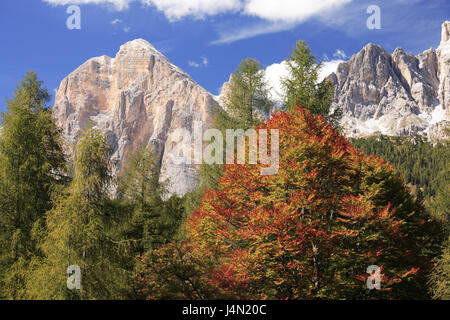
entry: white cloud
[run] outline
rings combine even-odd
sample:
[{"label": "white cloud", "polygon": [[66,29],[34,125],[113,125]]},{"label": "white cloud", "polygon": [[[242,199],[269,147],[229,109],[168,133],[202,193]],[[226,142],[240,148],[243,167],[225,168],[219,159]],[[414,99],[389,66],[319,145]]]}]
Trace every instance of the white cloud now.
[{"label": "white cloud", "polygon": [[250,16],[262,19],[264,23],[258,22],[254,25],[232,30],[229,25],[224,27],[219,33],[219,39],[212,43],[227,43],[264,34],[278,32],[287,30],[311,18],[316,17],[322,18],[326,15],[329,19],[333,19],[333,13],[354,0],[41,0],[53,5],[88,4],[104,4],[111,5],[117,10],[123,10],[128,8],[131,3],[135,2],[140,3],[145,6],[151,6],[164,13],[169,21],[176,21],[188,17],[196,19],[203,19],[209,16],[213,16],[225,13],[237,13],[243,16]]},{"label": "white cloud", "polygon": [[126,34],[127,33],[131,30],[131,28],[127,26],[123,28],[123,30]]},{"label": "white cloud", "polygon": [[240,10],[242,6],[241,0],[144,0],[150,3],[165,14],[167,18],[171,21],[179,20],[185,17],[191,17],[199,19],[203,19],[207,16],[211,16],[227,12],[236,12]]},{"label": "white cloud", "polygon": [[113,26],[114,25],[117,24],[122,22],[123,21],[119,19],[115,19],[110,22]]},{"label": "white cloud", "polygon": [[[283,78],[284,79],[288,78],[289,74],[287,64],[284,60],[283,62],[270,65],[265,69],[265,74],[266,80],[268,84],[271,88],[270,93],[274,101],[279,102],[283,101],[283,91],[281,83]],[[328,61],[322,63],[322,67],[319,72],[318,79],[319,83],[323,81],[327,76],[336,71],[339,64],[346,61],[339,59]]]},{"label": "white cloud", "polygon": [[[126,9],[127,9],[130,3],[135,1],[137,0],[41,0],[55,6],[62,5],[69,5],[76,4],[74,5],[91,4],[105,4],[114,6],[115,9],[119,11]],[[144,3],[148,1],[146,0],[138,0]]]},{"label": "white cloud", "polygon": [[197,68],[200,67],[200,64],[194,61],[190,61],[192,60],[188,61],[189,66]]},{"label": "white cloud", "polygon": [[253,37],[264,34],[274,33],[291,29],[294,25],[280,22],[269,23],[265,22],[266,23],[260,23],[250,26],[239,28],[230,28],[228,27],[218,31],[219,35],[218,39],[211,42],[211,44],[216,44],[229,43]]},{"label": "white cloud", "polygon": [[246,26],[238,28],[231,28],[227,26],[218,31],[219,38],[210,43],[215,44],[229,43],[253,37],[264,34],[274,33],[288,30],[305,21],[316,16],[320,17],[325,14],[331,16],[333,12],[339,9],[353,0],[273,0],[246,0],[244,7],[240,12],[242,15],[253,16],[265,20],[262,22],[258,22],[251,26]]},{"label": "white cloud", "polygon": [[286,62],[282,61],[284,62],[279,63],[275,63],[267,67],[265,71],[265,77],[267,82],[271,89],[270,92],[272,99],[277,102],[281,102],[283,99],[281,80],[288,77],[288,71]]},{"label": "white cloud", "polygon": [[322,67],[319,72],[318,78],[318,82],[322,82],[325,78],[336,71],[340,63],[342,63],[346,61],[339,59],[335,59],[337,60],[334,60],[323,62]]},{"label": "white cloud", "polygon": [[338,59],[346,59],[347,57],[347,56],[343,50],[339,49],[337,49],[333,55],[333,57],[337,58]]},{"label": "white cloud", "polygon": [[333,57],[337,59],[329,60],[328,61],[328,57],[325,53],[324,55],[325,61],[322,62],[322,67],[319,71],[318,80],[318,82],[321,82],[332,73],[336,72],[337,68],[338,68],[339,64],[345,62],[348,57],[344,50],[340,49],[336,49],[335,53],[333,53]]},{"label": "white cloud", "polygon": [[191,17],[199,19],[227,12],[238,12],[243,6],[242,0],[41,0],[52,5],[67,5],[74,4],[78,5],[85,4],[103,4],[112,5],[115,9],[120,11],[128,8],[131,3],[135,2],[139,2],[143,5],[149,6],[153,6],[160,11],[162,11],[170,21],[174,21],[179,20],[185,17]]},{"label": "white cloud", "polygon": [[207,67],[209,63],[208,59],[206,57],[202,57],[201,60],[201,62],[199,63],[195,61],[189,60],[188,62],[189,66],[196,68],[198,68],[202,66],[205,67]]},{"label": "white cloud", "polygon": [[106,4],[113,5],[118,11],[123,10],[128,8],[131,3],[135,2],[139,2],[144,5],[153,6],[164,13],[169,20],[174,21],[186,17],[203,18],[229,12],[239,12],[243,15],[254,16],[265,20],[289,23],[300,23],[318,14],[338,9],[353,0],[257,0],[41,0],[52,5],[89,4]]},{"label": "white cloud", "polygon": [[278,1],[270,0],[248,0],[245,6],[244,11],[245,14],[258,17],[270,21],[281,21],[293,23],[301,23],[314,16],[323,12],[338,9],[344,5],[352,1],[353,0],[276,0]]}]

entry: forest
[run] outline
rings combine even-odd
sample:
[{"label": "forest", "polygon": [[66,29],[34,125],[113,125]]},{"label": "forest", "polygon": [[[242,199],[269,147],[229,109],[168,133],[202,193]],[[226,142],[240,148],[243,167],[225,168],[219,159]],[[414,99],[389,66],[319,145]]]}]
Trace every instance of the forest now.
[{"label": "forest", "polygon": [[[223,131],[234,128],[280,129],[280,166],[277,175],[262,176],[258,173],[264,164],[201,165],[197,190],[182,197],[166,197],[166,184],[159,179],[159,157],[150,147],[142,146],[129,157],[127,164],[117,176],[112,173],[111,148],[102,132],[89,125],[81,132],[72,159],[65,154],[62,130],[57,125],[48,104],[50,96],[35,72],[29,72],[19,84],[1,117],[0,146],[0,299],[102,300],[107,299],[387,299],[450,299],[450,257],[448,213],[449,209],[449,146],[445,140],[433,146],[423,137],[393,137],[379,136],[347,140],[339,128],[340,111],[330,112],[333,88],[329,82],[316,82],[321,65],[312,54],[307,44],[299,40],[287,61],[290,75],[283,83],[285,99],[281,108],[271,102],[261,63],[251,58],[243,60],[234,73],[226,104],[215,116],[215,126]],[[76,265],[80,267],[82,278],[79,290],[67,287],[67,267]],[[372,264],[380,267],[381,287],[376,290],[367,290],[368,269]]]}]

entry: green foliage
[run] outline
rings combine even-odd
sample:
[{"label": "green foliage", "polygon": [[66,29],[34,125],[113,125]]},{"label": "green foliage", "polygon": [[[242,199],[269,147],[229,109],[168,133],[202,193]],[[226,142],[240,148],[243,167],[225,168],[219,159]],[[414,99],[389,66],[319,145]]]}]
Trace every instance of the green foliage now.
[{"label": "green foliage", "polygon": [[[188,281],[191,287],[186,290],[185,295],[194,298],[201,298],[196,288],[202,286],[200,281],[202,277],[197,271],[197,265],[189,254],[189,249],[176,241],[184,238],[184,229],[181,223],[173,223],[183,221],[196,209],[205,190],[215,189],[223,171],[223,165],[217,164],[202,164],[200,168],[199,186],[197,190],[186,195],[182,201],[172,198],[162,206],[168,213],[154,216],[150,215],[148,220],[153,229],[153,234],[162,235],[165,241],[174,240],[166,246],[158,247],[166,244],[161,241],[154,245],[147,245],[146,253],[142,256],[139,277],[160,279],[164,279],[164,283],[156,283],[149,281],[140,291],[145,297],[174,298],[185,296],[176,291],[183,290],[183,284]],[[226,129],[241,129],[246,130],[255,126],[272,110],[273,104],[269,97],[269,91],[265,81],[263,69],[260,63],[253,59],[245,59],[239,66],[232,76],[228,93],[225,97],[224,109],[218,109],[215,115],[214,122],[217,129],[221,130],[224,138]],[[163,231],[163,224],[155,222],[162,217],[166,217],[169,228]],[[161,255],[171,259],[175,265],[168,265],[161,261]],[[189,267],[184,264],[184,259],[191,260]],[[145,226],[144,219],[139,222],[139,226]],[[145,235],[145,231],[143,237],[149,239],[150,234]],[[169,232],[177,230],[176,235]],[[171,220],[171,215],[176,220]],[[150,271],[151,276],[147,277]]]},{"label": "green foliage", "polygon": [[47,90],[41,87],[42,82],[37,79],[37,75],[33,72],[29,72],[20,83],[15,92],[13,99],[7,101],[7,112],[3,113],[1,122],[0,159],[0,255],[1,284],[4,297],[13,299],[19,298],[23,295],[24,279],[31,257],[40,254],[36,241],[33,237],[33,230],[38,230],[46,211],[51,208],[51,195],[57,185],[66,180],[61,175],[64,170],[65,160],[61,145],[61,133],[54,120],[50,111],[45,105],[49,98]]},{"label": "green foliage", "polygon": [[[426,284],[432,261],[439,253],[441,235],[438,224],[426,213],[422,204],[411,196],[403,180],[396,176],[394,170],[381,159],[363,154],[337,133],[322,117],[314,116],[300,107],[295,113],[280,112],[274,115],[263,128],[283,128],[280,137],[280,169],[277,175],[261,177],[259,165],[241,165],[227,166],[217,188],[206,192],[202,197],[201,204],[187,220],[187,242],[170,242],[142,259],[143,266],[137,278],[142,294],[149,299],[340,299],[415,299],[428,297]],[[382,290],[369,291],[366,287],[367,267],[375,264],[382,267]]]},{"label": "green foliage", "polygon": [[[26,287],[26,297],[32,299],[112,299],[125,298],[130,274],[122,267],[125,248],[121,248],[119,240],[112,237],[118,213],[108,195],[111,179],[109,156],[110,152],[104,137],[98,130],[88,129],[83,133],[77,146],[75,157],[73,180],[70,185],[55,196],[53,208],[47,213],[46,222],[47,233],[40,246],[43,253],[43,257],[36,256],[32,262]],[[66,270],[69,265],[76,265],[81,268],[82,280],[82,289],[70,291],[66,285]]]},{"label": "green foliage", "polygon": [[[226,129],[248,129],[259,125],[282,129],[282,160],[279,175],[263,177],[251,166],[229,166],[224,175],[224,166],[203,164],[200,169],[200,187],[183,198],[175,196],[167,199],[165,184],[159,182],[160,160],[150,148],[140,147],[129,157],[116,182],[111,173],[110,148],[102,133],[94,129],[85,129],[77,145],[70,179],[64,176],[67,167],[61,145],[61,132],[46,105],[50,96],[32,71],[20,83],[1,120],[0,145],[0,299],[180,299],[272,297],[279,298],[425,298],[429,292],[436,299],[449,299],[449,239],[441,249],[438,241],[449,238],[449,163],[450,149],[447,142],[433,146],[421,138],[375,137],[353,140],[354,146],[388,160],[410,185],[408,189],[390,167],[377,158],[361,154],[340,137],[322,117],[311,116],[300,109],[277,114],[266,124],[260,123],[272,108],[261,64],[253,59],[245,59],[234,73],[224,108],[216,112],[216,127],[224,133]],[[290,75],[285,81],[286,105],[306,104],[313,115],[322,115],[335,126],[339,113],[330,114],[332,91],[330,82],[316,83],[321,65],[304,42],[299,42],[288,60]],[[392,291],[368,292],[364,286],[365,268],[370,263],[383,265],[384,284]],[[66,285],[68,265],[79,265],[82,273],[82,290],[69,290]],[[435,221],[429,218],[422,203],[410,194],[409,189],[424,203]]]},{"label": "green foliage", "polygon": [[450,236],[446,243],[443,247],[444,248],[443,253],[439,259],[437,259],[430,278],[430,288],[434,299],[450,300]]},{"label": "green foliage", "polygon": [[[419,136],[415,137],[397,137],[375,136],[367,138],[353,139],[354,145],[367,153],[377,155],[389,161],[395,168],[397,173],[404,176],[405,180],[410,184],[413,193],[420,198],[425,200],[426,207],[432,216],[443,225],[444,232],[448,237],[450,233],[449,215],[450,211],[450,179],[449,175],[450,169],[449,159],[450,155],[450,147],[447,140],[434,146]],[[434,299],[449,299],[450,284],[448,280],[450,271],[449,252],[449,243],[447,240],[442,247],[443,254],[435,261],[435,265],[430,276],[430,289]]]},{"label": "green foliage", "polygon": [[[449,170],[447,169],[443,172],[438,173],[443,175],[444,179],[438,181],[440,182],[436,187],[436,195],[429,198],[427,202],[427,206],[430,212],[436,219],[448,222],[449,220],[450,210],[450,184],[448,178],[448,174]],[[447,232],[450,232],[450,224],[448,223],[446,224]],[[448,180],[445,180],[446,176]]]},{"label": "green foliage", "polygon": [[[154,251],[163,245],[171,241],[182,237],[182,231],[181,226],[185,218],[184,199],[173,196],[164,202],[163,198],[166,192],[164,183],[159,183],[159,159],[152,149],[145,147],[139,147],[130,157],[126,166],[119,177],[118,186],[118,200],[122,207],[122,213],[118,227],[118,233],[122,243],[127,243],[130,250],[128,257],[130,264],[127,269],[134,275],[142,269],[141,260],[134,259],[138,256],[152,256]],[[136,291],[135,279],[132,279],[134,293],[138,299],[144,293]]]},{"label": "green foliage", "polygon": [[414,187],[414,193],[421,198],[429,201],[438,194],[438,191],[448,188],[449,174],[450,165],[448,160],[450,156],[450,146],[446,143],[441,143],[435,146],[425,140],[421,136],[411,137],[401,137],[374,136],[367,138],[352,139],[352,144],[366,153],[376,155],[388,161],[396,170],[398,174],[403,175],[407,183]]},{"label": "green foliage", "polygon": [[146,299],[170,300],[183,299],[201,300],[215,298],[231,298],[231,296],[221,295],[217,292],[217,288],[210,284],[207,273],[204,271],[211,268],[210,259],[205,259],[205,257],[196,255],[195,250],[189,242],[185,241],[173,241],[155,251],[143,256],[141,260],[142,267],[136,278],[139,293]]},{"label": "green foliage", "polygon": [[159,159],[155,153],[151,149],[144,147],[140,147],[130,157],[127,165],[119,177],[118,198],[126,208],[124,218],[122,222],[123,234],[124,238],[135,243],[136,254],[141,254],[148,250],[152,250],[169,241],[175,237],[183,220],[183,209],[181,206],[182,200],[175,196],[164,202],[162,198],[166,192],[164,184],[159,182]]},{"label": "green foliage", "polygon": [[332,101],[333,91],[332,84],[328,81],[323,81],[317,84],[318,78],[322,63],[317,61],[316,57],[312,53],[308,45],[303,41],[298,41],[295,48],[286,61],[288,69],[289,76],[281,82],[284,92],[284,103],[287,110],[289,111],[298,104],[308,108],[311,113],[317,115],[324,115],[336,128],[341,117],[341,110],[334,110],[330,115],[330,108]]},{"label": "green foliage", "polygon": [[224,98],[224,108],[227,113],[219,113],[215,123],[219,129],[223,128],[227,129],[236,128],[244,129],[251,128],[258,124],[262,118],[271,112],[273,105],[269,97],[269,89],[264,77],[264,71],[261,64],[257,61],[251,58],[247,58],[241,62],[238,68],[233,74],[231,78],[229,91]]},{"label": "green foliage", "polygon": [[[218,108],[214,116],[214,121],[215,127],[221,131],[224,138],[223,145],[225,145],[226,129],[241,129],[246,130],[257,126],[272,110],[275,104],[270,100],[269,88],[264,76],[264,71],[262,65],[257,61],[251,58],[247,58],[241,62],[230,78],[230,86],[224,97],[224,103],[223,108]],[[185,204],[187,215],[190,215],[197,207],[201,197],[206,190],[212,189],[216,188],[217,184],[223,172],[223,165],[219,164],[202,164],[199,171],[199,186],[197,190],[187,195],[185,199]]]},{"label": "green foliage", "polygon": [[119,198],[129,202],[137,206],[142,209],[144,209],[145,204],[155,198],[159,198],[161,194],[165,192],[164,186],[159,183],[159,159],[150,148],[143,147],[141,146],[130,156],[124,169],[119,178],[118,191]]}]

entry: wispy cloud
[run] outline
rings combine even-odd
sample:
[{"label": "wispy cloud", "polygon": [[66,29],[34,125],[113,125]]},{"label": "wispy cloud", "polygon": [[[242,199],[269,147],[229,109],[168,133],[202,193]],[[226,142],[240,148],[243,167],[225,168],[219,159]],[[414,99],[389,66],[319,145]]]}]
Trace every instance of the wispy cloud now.
[{"label": "wispy cloud", "polygon": [[243,7],[243,0],[41,0],[52,5],[61,5],[78,4],[76,5],[89,4],[110,5],[116,10],[121,11],[129,8],[129,5],[134,2],[138,2],[145,6],[151,6],[164,13],[167,18],[171,21],[176,21],[186,17],[189,17],[197,19],[202,19],[208,16],[212,16],[227,12],[237,12]]},{"label": "wispy cloud", "polygon": [[210,43],[213,44],[219,44],[230,43],[241,40],[246,39],[265,34],[275,33],[291,29],[294,26],[290,23],[276,22],[269,23],[265,22],[261,22],[253,25],[236,28],[223,27],[221,30],[217,30],[219,37],[215,40]]},{"label": "wispy cloud", "polygon": [[[40,0],[51,5],[103,5],[119,11],[128,9],[131,4],[138,4],[162,12],[171,23],[184,19],[202,19],[227,14],[226,19],[221,19],[223,25],[213,25],[218,35],[211,44],[219,44],[228,43],[261,35],[289,30],[314,18],[327,27],[343,32],[348,36],[358,38],[365,37],[369,38],[375,35],[381,35],[393,43],[400,44],[402,39],[414,50],[418,50],[430,45],[428,36],[423,36],[413,42],[408,41],[404,31],[426,35],[435,34],[441,23],[441,17],[434,19],[430,18],[420,19],[424,12],[436,12],[449,0],[436,0],[432,1],[418,0],[404,0],[378,1],[381,9],[381,29],[376,31],[366,29],[366,21],[368,17],[366,10],[368,6],[377,3],[370,0],[362,0],[358,1],[350,0]],[[397,15],[400,11],[406,14]]]},{"label": "wispy cloud", "polygon": [[194,61],[189,60],[188,62],[189,66],[197,68],[200,67],[200,64]]},{"label": "wispy cloud", "polygon": [[122,22],[123,21],[119,19],[115,19],[110,22],[113,26],[114,25],[117,24]]},{"label": "wispy cloud", "polygon": [[206,57],[202,57],[201,60],[201,62],[198,62],[190,60],[188,61],[188,65],[195,68],[203,67],[207,67],[209,63],[208,59]]},{"label": "wispy cloud", "polygon": [[333,55],[333,57],[334,57],[338,59],[346,59],[347,57],[346,53],[343,51],[345,50],[337,49]]},{"label": "wispy cloud", "polygon": [[324,0],[320,1],[314,0],[247,0],[241,12],[241,15],[252,16],[261,20],[253,25],[230,29],[228,25],[221,30],[218,30],[219,38],[210,43],[217,44],[229,43],[265,34],[275,33],[292,29],[298,25],[314,17],[324,14],[331,14],[342,7],[353,0]]},{"label": "wispy cloud", "polygon": [[[110,22],[111,25],[122,25],[123,23],[124,22],[120,19],[117,18],[111,21]],[[131,31],[131,27],[125,25],[124,27],[120,26],[121,29],[122,27],[123,32],[127,33]],[[116,33],[117,32],[113,33],[116,34]]]},{"label": "wispy cloud", "polygon": [[[434,36],[442,23],[442,19],[437,13],[435,19],[431,16],[436,13],[446,4],[448,4],[448,0],[436,0],[432,1],[418,0],[405,0],[379,1],[379,5],[381,10],[381,30],[371,30],[366,27],[366,23],[369,16],[366,11],[367,7],[378,3],[370,0],[353,1],[351,5],[345,6],[335,12],[323,12],[318,15],[318,20],[324,25],[343,33],[352,38],[366,38],[368,43],[374,38],[376,42],[382,36],[386,50],[393,50],[397,46],[402,46],[407,47],[415,53],[419,52],[430,46],[430,36]],[[415,37],[410,37],[411,34],[422,35]],[[400,12],[404,13],[399,15]]]},{"label": "wispy cloud", "polygon": [[69,5],[73,4],[78,5],[89,4],[106,5],[110,5],[117,10],[120,11],[128,8],[130,3],[134,2],[135,1],[139,1],[144,4],[148,5],[150,1],[148,0],[41,0],[55,6],[64,5]]},{"label": "wispy cloud", "polygon": [[229,25],[222,30],[219,30],[219,38],[211,43],[216,44],[227,43],[269,33],[273,33],[288,30],[305,21],[321,14],[332,12],[353,1],[353,0],[274,0],[162,0],[41,0],[53,5],[84,4],[104,4],[111,5],[117,10],[123,10],[128,8],[131,3],[138,2],[145,6],[153,7],[164,13],[168,20],[172,22],[180,20],[184,18],[203,19],[207,17],[227,13],[235,14],[239,16],[253,17],[261,20],[253,25],[231,30]]}]

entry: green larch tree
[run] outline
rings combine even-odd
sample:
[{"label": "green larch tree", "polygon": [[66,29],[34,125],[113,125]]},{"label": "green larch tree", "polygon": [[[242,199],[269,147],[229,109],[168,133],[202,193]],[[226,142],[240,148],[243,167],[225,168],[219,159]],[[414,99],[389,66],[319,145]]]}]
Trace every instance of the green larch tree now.
[{"label": "green larch tree", "polygon": [[288,71],[288,77],[282,80],[282,86],[284,93],[284,104],[289,112],[298,104],[309,109],[312,114],[322,115],[336,127],[341,117],[341,111],[337,109],[330,113],[330,109],[332,101],[333,91],[331,83],[326,80],[318,83],[320,69],[322,68],[322,62],[318,62],[316,57],[312,53],[306,42],[302,41],[298,41],[295,47],[286,62]]},{"label": "green larch tree", "polygon": [[[126,269],[128,246],[122,243],[120,238],[114,236],[117,225],[119,210],[110,199],[112,175],[111,175],[110,150],[104,136],[96,129],[87,129],[82,134],[76,148],[73,170],[73,180],[69,186],[61,191],[55,196],[53,208],[47,213],[46,226],[47,233],[40,246],[44,255],[33,260],[27,281],[26,292],[26,298],[35,299],[119,299],[128,297],[130,291],[129,284],[131,273]],[[66,270],[70,265],[79,266],[81,270],[81,290],[67,288],[67,277]]]},{"label": "green larch tree", "polygon": [[50,98],[46,89],[42,87],[42,82],[37,79],[36,73],[30,71],[19,84],[15,91],[13,99],[7,101],[7,110],[1,116],[0,161],[0,256],[1,285],[3,294],[6,298],[15,299],[21,298],[24,286],[24,280],[31,258],[41,254],[33,235],[34,230],[40,230],[45,212],[52,207],[51,195],[56,186],[66,180],[63,175],[65,164],[65,160],[61,140],[61,131],[56,124],[50,110],[46,105]]}]

